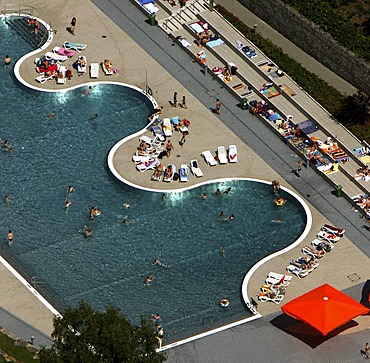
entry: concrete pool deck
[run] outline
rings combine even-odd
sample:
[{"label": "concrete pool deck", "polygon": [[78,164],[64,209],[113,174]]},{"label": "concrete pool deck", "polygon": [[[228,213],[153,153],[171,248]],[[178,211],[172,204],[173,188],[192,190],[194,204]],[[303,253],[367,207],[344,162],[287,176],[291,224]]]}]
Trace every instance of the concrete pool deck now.
[{"label": "concrete pool deck", "polygon": [[[322,225],[329,221],[350,231],[349,237],[360,243],[366,240],[366,236],[360,229],[357,216],[345,214],[345,208],[350,209],[349,203],[334,199],[328,192],[330,188],[309,169],[304,174],[300,181],[288,172],[297,163],[279,140],[262,126],[248,114],[236,109],[236,102],[217,85],[211,86],[199,97],[200,87],[213,82],[201,73],[201,69],[176,46],[172,46],[160,29],[151,27],[144,22],[145,17],[129,2],[125,2],[126,15],[132,13],[144,31],[137,30],[137,36],[143,36],[150,31],[159,43],[139,44],[89,1],[85,0],[75,3],[70,0],[49,2],[39,9],[37,0],[27,2],[36,7],[36,16],[51,23],[57,31],[48,50],[68,40],[88,44],[84,54],[89,62],[100,62],[105,58],[111,59],[113,65],[121,70],[120,77],[105,76],[100,68],[99,81],[112,81],[132,84],[144,89],[148,72],[148,83],[158,104],[164,106],[163,117],[179,116],[188,118],[191,122],[188,139],[182,148],[176,143],[181,139],[177,132],[172,139],[175,149],[169,161],[175,161],[177,166],[197,158],[205,175],[199,182],[224,177],[245,177],[268,180],[279,179],[281,184],[302,195],[311,194],[309,206],[313,219],[312,228],[305,241],[300,245],[309,244]],[[333,251],[321,260],[319,268],[303,280],[294,279],[288,288],[285,302],[327,281],[340,290],[349,290],[364,283],[370,273],[369,258],[345,236],[335,247]],[[0,297],[0,304],[15,315],[47,334],[51,334],[53,314],[48,310],[20,283],[9,273],[4,272],[1,285],[3,293]],[[127,179],[148,188],[169,187],[163,183],[150,181],[150,172],[138,173],[130,159],[139,141],[135,137],[124,145],[115,162]],[[248,295],[254,298],[269,271],[283,273],[290,260],[301,255],[300,246],[269,261],[252,275],[248,288]],[[214,150],[220,145],[228,146],[235,143],[238,147],[239,163],[209,167],[201,160],[200,153],[205,150]],[[20,70],[23,79],[32,85],[40,87],[35,81],[34,55],[21,65]],[[161,64],[142,48],[162,47],[162,41],[169,49],[166,60]],[[179,100],[186,94],[188,110],[170,108],[169,103],[175,90]],[[257,310],[264,316],[278,313],[279,305],[260,303]],[[86,74],[80,77],[75,74],[71,82],[67,81],[66,88],[88,82],[96,82]],[[368,317],[358,317],[358,326],[341,334],[349,334],[369,328]],[[171,351],[169,361],[199,361],[181,359],[182,353],[186,358],[187,348]],[[76,36],[72,36],[65,30],[73,16],[77,17]],[[218,96],[222,102],[221,117],[214,115],[211,110]],[[49,89],[63,89],[64,86],[49,82],[41,87]],[[171,74],[181,60],[183,68],[178,72],[181,82]],[[237,331],[244,335],[244,329],[240,327],[230,332],[224,332],[216,341]],[[245,124],[233,122],[238,117],[247,122],[253,131],[245,130]],[[347,276],[358,274],[360,279],[353,282]],[[112,10],[120,8],[112,2],[106,2]],[[118,10],[115,17],[128,23]],[[254,133],[262,132],[263,138],[254,138]],[[172,183],[169,188],[179,188],[179,183]],[[270,145],[275,146],[272,152],[265,148]],[[191,178],[188,184],[196,183],[197,179]],[[197,350],[197,343],[192,343],[191,348]],[[197,79],[197,84],[191,76]]]}]

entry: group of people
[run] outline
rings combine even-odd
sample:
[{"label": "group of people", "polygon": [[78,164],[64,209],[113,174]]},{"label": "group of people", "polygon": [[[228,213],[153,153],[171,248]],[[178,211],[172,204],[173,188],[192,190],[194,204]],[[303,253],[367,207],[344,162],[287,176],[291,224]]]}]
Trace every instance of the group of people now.
[{"label": "group of people", "polygon": [[232,214],[229,216],[227,216],[222,210],[220,213],[220,219],[222,220],[226,220],[230,221],[234,220],[234,214]]},{"label": "group of people", "polygon": [[367,165],[363,167],[362,167],[357,170],[355,175],[352,177],[355,179],[367,179],[367,177],[370,177],[370,173],[369,166]]},{"label": "group of people", "polygon": [[32,34],[33,32],[36,38],[38,37],[38,33],[40,28],[40,25],[38,20],[33,18],[29,18],[28,21],[28,26],[32,29],[31,32]]}]

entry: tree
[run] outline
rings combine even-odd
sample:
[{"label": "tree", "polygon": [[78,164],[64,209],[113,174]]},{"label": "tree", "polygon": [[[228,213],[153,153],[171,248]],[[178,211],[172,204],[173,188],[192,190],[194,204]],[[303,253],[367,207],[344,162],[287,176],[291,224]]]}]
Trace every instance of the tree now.
[{"label": "tree", "polygon": [[360,91],[355,94],[347,97],[345,101],[341,110],[335,115],[338,120],[345,125],[362,125],[367,126],[370,122],[370,96]]},{"label": "tree", "polygon": [[69,308],[65,310],[63,318],[54,317],[54,331],[52,335],[54,342],[50,349],[42,348],[39,355],[41,363],[96,363],[94,362],[124,363],[128,362],[139,363],[143,362],[160,363],[166,361],[166,355],[155,351],[157,340],[155,335],[153,323],[142,317],[140,326],[135,326],[121,314],[119,310],[113,307],[108,307],[105,312],[97,312],[88,304],[82,301],[76,308]]}]

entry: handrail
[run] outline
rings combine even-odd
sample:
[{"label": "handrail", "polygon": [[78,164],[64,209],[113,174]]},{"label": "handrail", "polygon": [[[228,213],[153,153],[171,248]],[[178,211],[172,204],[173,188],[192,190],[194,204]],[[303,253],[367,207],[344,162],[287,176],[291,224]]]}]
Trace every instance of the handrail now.
[{"label": "handrail", "polygon": [[23,14],[27,14],[33,16],[35,12],[36,8],[32,6],[23,4],[6,4],[4,5],[4,9],[2,12],[4,15],[16,13],[19,15]]}]

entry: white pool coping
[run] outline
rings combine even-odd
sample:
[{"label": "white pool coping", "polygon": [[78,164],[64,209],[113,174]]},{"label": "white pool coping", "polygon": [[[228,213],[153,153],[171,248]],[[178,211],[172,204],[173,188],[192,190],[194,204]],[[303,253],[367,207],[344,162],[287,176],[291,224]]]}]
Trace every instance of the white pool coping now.
[{"label": "white pool coping", "polygon": [[[170,344],[162,347],[156,351],[161,352],[190,342],[249,322],[262,317],[250,304],[247,289],[249,281],[254,272],[262,265],[271,259],[292,249],[301,243],[307,235],[312,225],[312,215],[307,204],[303,200],[302,198],[292,191],[282,186],[282,189],[297,199],[303,207],[306,213],[306,226],[300,237],[290,245],[279,251],[273,253],[259,261],[247,272],[243,280],[242,287],[242,294],[244,302],[254,315],[250,317],[193,336]],[[36,91],[53,93],[70,91],[79,88],[93,85],[106,84],[117,85],[127,87],[137,91],[147,97],[152,103],[154,108],[159,105],[154,98],[146,92],[138,87],[121,82],[101,81],[88,82],[67,88],[50,90],[41,88],[30,84],[23,79],[20,73],[20,67],[23,61],[31,56],[36,55],[49,46],[53,38],[53,30],[41,19],[35,18],[46,27],[49,32],[49,38],[43,46],[21,57],[16,63],[14,67],[14,73],[19,82],[25,86]],[[146,127],[137,132],[126,137],[115,144],[109,152],[107,159],[109,169],[116,178],[126,184],[138,189],[153,192],[179,193],[205,185],[220,182],[226,182],[238,180],[252,181],[267,184],[271,184],[271,182],[259,179],[247,178],[221,178],[200,182],[194,185],[170,190],[159,189],[142,187],[128,181],[119,174],[114,167],[113,162],[113,157],[118,148],[127,141],[142,134],[147,131]],[[0,255],[0,262],[46,307],[58,318],[63,316],[33,287]],[[10,14],[6,16],[14,15],[28,17],[28,15]]]}]

